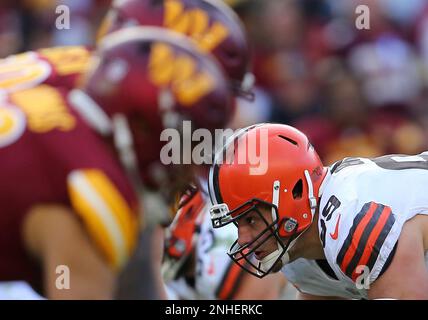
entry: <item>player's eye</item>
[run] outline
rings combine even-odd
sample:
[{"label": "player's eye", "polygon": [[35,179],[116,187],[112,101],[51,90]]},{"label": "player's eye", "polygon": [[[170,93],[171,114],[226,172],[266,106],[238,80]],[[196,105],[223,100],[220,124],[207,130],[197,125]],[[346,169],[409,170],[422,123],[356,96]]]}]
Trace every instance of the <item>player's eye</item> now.
[{"label": "player's eye", "polygon": [[255,221],[253,217],[247,217],[245,220],[246,224],[250,224],[250,225],[254,224]]}]

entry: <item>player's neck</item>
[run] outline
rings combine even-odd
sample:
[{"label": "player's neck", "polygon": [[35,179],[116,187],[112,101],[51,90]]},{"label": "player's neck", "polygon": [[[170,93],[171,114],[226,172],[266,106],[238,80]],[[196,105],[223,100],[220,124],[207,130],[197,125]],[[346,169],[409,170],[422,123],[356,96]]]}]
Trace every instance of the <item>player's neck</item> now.
[{"label": "player's neck", "polygon": [[316,259],[325,259],[324,251],[319,237],[318,224],[318,210],[317,210],[314,217],[313,222],[310,226],[300,237],[296,242],[296,244],[291,248],[289,252],[291,260],[294,260],[300,258],[304,258],[313,260]]}]

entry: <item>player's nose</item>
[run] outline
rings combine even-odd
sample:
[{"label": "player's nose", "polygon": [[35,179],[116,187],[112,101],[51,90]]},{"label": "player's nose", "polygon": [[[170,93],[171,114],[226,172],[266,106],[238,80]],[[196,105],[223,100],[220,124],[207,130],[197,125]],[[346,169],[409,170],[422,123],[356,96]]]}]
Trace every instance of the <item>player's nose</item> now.
[{"label": "player's nose", "polygon": [[241,247],[242,246],[251,242],[252,238],[251,233],[248,227],[244,226],[239,226],[238,229],[238,243]]}]

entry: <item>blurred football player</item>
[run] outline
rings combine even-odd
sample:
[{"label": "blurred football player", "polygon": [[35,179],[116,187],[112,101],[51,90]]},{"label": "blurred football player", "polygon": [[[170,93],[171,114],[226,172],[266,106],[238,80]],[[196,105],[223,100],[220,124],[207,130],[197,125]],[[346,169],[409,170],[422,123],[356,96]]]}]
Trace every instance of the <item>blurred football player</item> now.
[{"label": "blurred football player", "polygon": [[89,70],[84,76],[80,87],[70,91],[65,88],[36,83],[32,86],[22,78],[22,89],[11,92],[2,91],[0,97],[0,229],[0,281],[24,280],[48,298],[112,298],[115,286],[115,276],[124,266],[135,248],[139,227],[138,214],[141,204],[138,197],[146,191],[144,176],[151,168],[157,167],[156,181],[166,197],[182,187],[177,176],[187,176],[190,168],[179,165],[163,166],[159,159],[159,151],[162,145],[159,141],[160,132],[165,128],[175,128],[180,133],[182,121],[190,120],[193,128],[221,128],[228,122],[233,112],[232,98],[221,67],[209,56],[204,54],[186,38],[159,28],[133,27],[110,34],[101,42]]},{"label": "blurred football player", "polygon": [[[230,86],[237,95],[250,96],[253,77],[249,70],[249,48],[243,26],[234,12],[220,1],[215,0],[207,1],[186,0],[182,1],[155,1],[137,0],[135,1],[116,1],[106,18],[100,31],[100,36],[119,29],[135,25],[152,25],[165,27],[191,37],[205,51],[211,51],[224,68],[230,80]],[[88,69],[91,53],[91,49],[84,47],[76,46],[72,47],[64,47],[48,48],[9,57],[0,61],[0,88],[5,91],[12,92],[29,88],[42,83],[66,89],[74,88],[80,82],[81,76]],[[156,184],[155,178],[160,172],[151,166],[146,166],[145,181],[147,185],[152,186]],[[153,146],[147,145],[145,149],[150,150]]]},{"label": "blurred football player", "polygon": [[[428,182],[428,152],[417,155],[388,155],[377,158],[346,158],[329,167],[324,167],[315,151],[304,134],[289,125],[263,124],[250,127],[235,135],[218,155],[211,169],[209,183],[211,199],[214,205],[211,209],[213,227],[221,227],[233,222],[238,227],[238,238],[228,252],[234,261],[249,272],[260,277],[286,269],[290,262],[298,263],[300,257],[308,261],[322,260],[324,265],[318,265],[329,278],[331,286],[337,285],[340,291],[351,289],[350,293],[361,298],[378,299],[428,299],[428,272],[427,268],[428,234],[428,199],[424,187]],[[266,152],[267,156],[263,158],[265,171],[254,175],[254,162],[250,162],[243,140],[253,141],[260,152]],[[226,151],[232,157],[225,162],[223,156]],[[308,277],[319,278],[319,274],[306,273]],[[245,156],[238,163],[237,155]]]},{"label": "blurred football player", "polygon": [[98,34],[99,37],[115,30],[134,25],[161,26],[190,37],[204,51],[212,53],[223,67],[230,81],[230,85],[236,94],[245,97],[252,97],[252,88],[255,79],[250,70],[250,50],[244,26],[233,10],[221,0],[114,0],[110,10],[103,21]]},{"label": "blurred football player", "polygon": [[[219,0],[128,0],[113,2],[112,7],[104,19],[98,33],[98,39],[112,32],[132,26],[153,26],[162,27],[187,36],[193,40],[201,50],[212,53],[224,69],[228,77],[231,88],[236,94],[244,96],[252,96],[252,88],[254,77],[250,71],[250,50],[244,27],[234,11]],[[74,88],[82,75],[88,68],[92,49],[84,46],[66,46],[41,49],[36,51],[13,55],[0,61],[0,89],[10,91],[19,90],[42,83],[69,88]]]},{"label": "blurred football player", "polygon": [[[150,25],[161,26],[190,37],[203,51],[211,52],[222,66],[229,80],[229,85],[234,95],[251,99],[253,95],[252,89],[254,78],[250,71],[250,50],[244,27],[240,20],[233,10],[226,5],[220,0],[128,0],[124,1],[114,1],[111,8],[103,22],[98,35],[101,36],[112,31],[134,25]],[[152,181],[151,177],[146,177],[146,181]]]},{"label": "blurred football player", "polygon": [[163,274],[169,298],[189,300],[194,299],[278,299],[286,284],[285,277],[281,274],[271,275],[262,280],[247,273],[230,259],[226,253],[227,248],[233,243],[236,231],[232,226],[226,227],[214,233],[209,214],[209,201],[207,192],[192,185],[181,199],[180,207],[174,220],[168,229],[165,244],[165,254],[163,266]]}]

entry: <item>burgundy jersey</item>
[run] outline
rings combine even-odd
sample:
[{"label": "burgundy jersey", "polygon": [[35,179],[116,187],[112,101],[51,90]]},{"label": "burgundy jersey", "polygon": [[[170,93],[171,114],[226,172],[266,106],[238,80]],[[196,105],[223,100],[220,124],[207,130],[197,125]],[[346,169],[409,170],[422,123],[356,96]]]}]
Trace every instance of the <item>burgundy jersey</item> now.
[{"label": "burgundy jersey", "polygon": [[69,89],[75,87],[80,77],[88,68],[91,55],[91,51],[87,48],[82,46],[67,46],[65,47],[55,47],[42,49],[35,51],[31,51],[10,56],[0,60],[0,91],[13,92],[19,90],[27,89],[42,84],[48,84],[57,87],[63,87]]},{"label": "burgundy jersey", "polygon": [[60,204],[71,208],[80,218],[93,242],[113,268],[120,268],[126,261],[131,252],[136,239],[138,225],[137,220],[137,207],[135,195],[113,151],[95,131],[90,128],[77,111],[68,104],[66,96],[67,91],[43,84],[32,88],[0,95],[0,281],[15,280],[26,280],[36,288],[40,288],[41,276],[36,264],[30,258],[23,245],[22,227],[25,216],[33,206],[43,204]]}]

